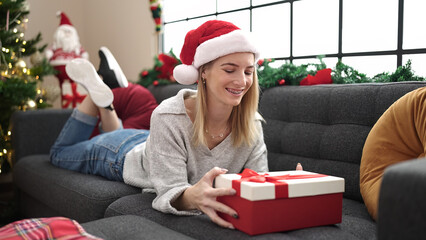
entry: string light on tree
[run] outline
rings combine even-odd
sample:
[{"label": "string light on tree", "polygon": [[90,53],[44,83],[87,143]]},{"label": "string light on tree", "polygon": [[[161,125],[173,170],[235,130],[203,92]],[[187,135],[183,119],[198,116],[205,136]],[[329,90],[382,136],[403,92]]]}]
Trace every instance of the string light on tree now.
[{"label": "string light on tree", "polygon": [[44,93],[39,84],[43,80],[43,76],[55,74],[56,72],[46,59],[40,59],[39,56],[37,61],[39,64],[30,66],[26,64],[25,59],[33,54],[37,52],[43,52],[47,45],[40,47],[35,46],[42,40],[40,32],[36,37],[29,40],[24,39],[28,24],[29,4],[24,0],[0,0],[0,89],[0,107],[1,111],[0,118],[0,173],[6,173],[10,168],[12,163],[11,158],[13,151],[10,140],[11,133],[9,129],[10,118],[14,111],[41,108],[48,106],[45,100]]}]

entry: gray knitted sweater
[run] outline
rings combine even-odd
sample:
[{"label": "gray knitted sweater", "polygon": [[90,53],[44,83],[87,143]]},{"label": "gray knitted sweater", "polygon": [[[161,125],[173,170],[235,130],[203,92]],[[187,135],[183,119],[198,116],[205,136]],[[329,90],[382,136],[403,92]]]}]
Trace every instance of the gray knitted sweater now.
[{"label": "gray knitted sweater", "polygon": [[[136,146],[126,155],[123,172],[124,182],[130,185],[143,188],[145,192],[153,189],[157,195],[152,204],[153,208],[166,213],[172,213],[178,215],[186,215],[199,214],[199,211],[179,211],[170,205],[177,198],[190,186],[196,183],[210,170],[214,167],[229,169],[229,173],[238,173],[244,168],[249,168],[261,172],[267,171],[267,152],[262,133],[256,143],[251,146],[243,145],[237,148],[232,145],[231,134],[218,145],[210,150],[205,146],[194,146],[191,142],[192,132],[192,123],[186,112],[184,101],[186,97],[196,94],[195,90],[182,89],[177,95],[162,102],[153,112],[151,119],[150,135],[145,143]],[[260,119],[257,126],[262,129]]]}]

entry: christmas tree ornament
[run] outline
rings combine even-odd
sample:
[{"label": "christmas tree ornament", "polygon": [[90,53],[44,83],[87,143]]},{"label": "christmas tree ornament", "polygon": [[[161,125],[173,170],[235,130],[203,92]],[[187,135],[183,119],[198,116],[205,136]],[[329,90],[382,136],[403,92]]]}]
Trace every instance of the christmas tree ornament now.
[{"label": "christmas tree ornament", "polygon": [[43,54],[39,51],[38,50],[30,56],[30,61],[32,65],[36,66],[40,66],[42,63],[44,58]]},{"label": "christmas tree ornament", "polygon": [[56,101],[61,95],[61,90],[58,86],[54,85],[47,85],[49,86],[44,86],[44,98],[45,98],[47,102],[52,103]]}]

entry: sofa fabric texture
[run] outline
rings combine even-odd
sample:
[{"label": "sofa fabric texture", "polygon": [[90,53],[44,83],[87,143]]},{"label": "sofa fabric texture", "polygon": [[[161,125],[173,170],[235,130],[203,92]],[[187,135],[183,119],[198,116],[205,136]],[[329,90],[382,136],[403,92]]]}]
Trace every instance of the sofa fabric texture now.
[{"label": "sofa fabric texture", "polygon": [[[381,227],[380,214],[391,206],[384,205],[379,211],[379,219],[376,224],[369,215],[360,194],[359,183],[359,170],[363,146],[367,136],[373,125],[390,105],[405,94],[415,89],[426,86],[426,82],[403,82],[397,83],[300,86],[282,86],[264,90],[259,105],[259,111],[265,119],[263,126],[265,142],[268,149],[268,163],[271,171],[293,170],[298,162],[302,163],[305,170],[345,178],[342,223],[334,225],[317,227],[278,233],[265,234],[252,237],[239,231],[220,228],[204,215],[184,217],[161,213],[152,208],[151,203],[155,196],[124,184],[110,181],[94,176],[69,171],[52,166],[49,161],[49,149],[70,113],[70,110],[41,110],[30,112],[16,112],[13,117],[13,137],[12,142],[16,152],[17,162],[13,168],[14,182],[20,193],[20,207],[23,217],[34,217],[63,216],[75,219],[87,227],[89,233],[106,233],[105,238],[117,236],[110,227],[117,223],[123,232],[147,234],[151,231],[161,231],[159,225],[175,232],[180,236],[198,239],[243,239],[247,238],[260,239],[375,239],[384,235],[388,229]],[[173,95],[186,86],[176,85],[149,87],[158,103]],[[397,189],[393,186],[387,186],[379,201],[386,202]],[[389,212],[386,216],[388,226],[393,226],[393,219],[402,217]],[[396,173],[391,173],[389,182],[393,183],[392,176],[406,170],[397,168]],[[155,223],[152,229],[150,223],[145,227],[137,222],[149,221]],[[421,223],[426,224],[425,216],[415,219]],[[415,236],[416,232],[409,233],[405,230],[405,236]],[[409,200],[416,196],[408,195],[403,197]],[[420,191],[407,189],[407,194]],[[32,210],[39,207],[43,210],[38,211]],[[105,223],[103,230],[100,223]],[[425,197],[423,192],[421,199]]]}]

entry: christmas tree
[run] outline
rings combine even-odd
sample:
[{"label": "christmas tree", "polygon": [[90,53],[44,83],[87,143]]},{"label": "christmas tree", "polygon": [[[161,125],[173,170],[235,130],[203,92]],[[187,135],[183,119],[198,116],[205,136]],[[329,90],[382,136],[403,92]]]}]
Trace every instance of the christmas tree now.
[{"label": "christmas tree", "polygon": [[[28,22],[29,6],[25,0],[0,0],[0,99],[0,174],[8,171],[12,163],[11,159],[12,153],[10,142],[11,133],[9,129],[9,123],[11,115],[18,110],[25,110],[30,109],[43,108],[48,106],[44,98],[44,92],[40,87],[40,83],[45,75],[54,74],[54,70],[41,53],[47,45],[37,48],[36,46],[41,40],[40,32],[34,39],[25,40],[25,32]],[[27,64],[25,60],[29,58],[31,62],[31,66]]]}]

